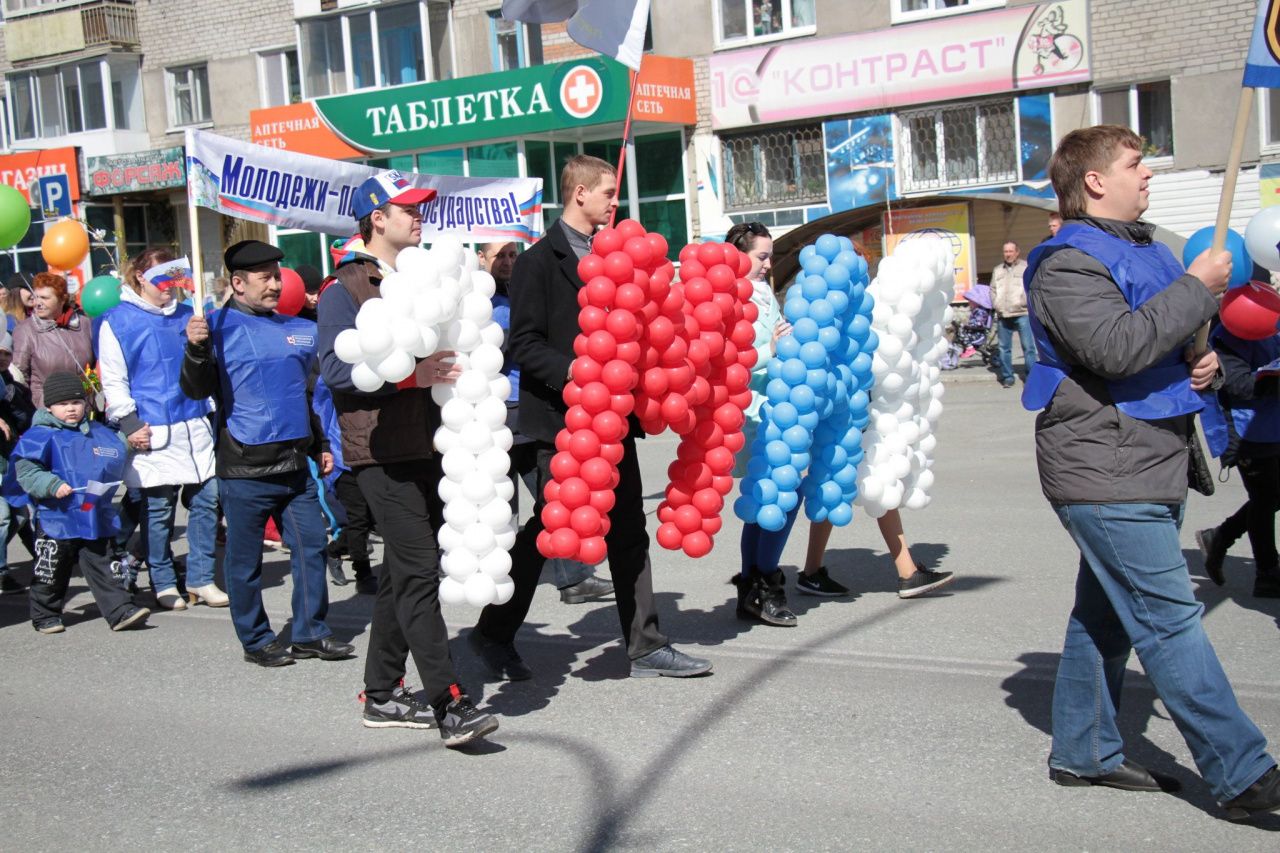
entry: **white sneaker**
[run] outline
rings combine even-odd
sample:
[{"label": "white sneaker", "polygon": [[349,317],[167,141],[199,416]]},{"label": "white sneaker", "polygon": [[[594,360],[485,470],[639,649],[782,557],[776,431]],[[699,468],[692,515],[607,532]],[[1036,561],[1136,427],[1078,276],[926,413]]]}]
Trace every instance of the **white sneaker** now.
[{"label": "white sneaker", "polygon": [[202,603],[210,607],[226,607],[229,603],[229,596],[214,583],[199,587],[188,588],[188,599],[191,605]]},{"label": "white sneaker", "polygon": [[163,609],[177,611],[187,610],[187,606],[176,588],[167,588],[156,593],[156,598],[158,606]]}]

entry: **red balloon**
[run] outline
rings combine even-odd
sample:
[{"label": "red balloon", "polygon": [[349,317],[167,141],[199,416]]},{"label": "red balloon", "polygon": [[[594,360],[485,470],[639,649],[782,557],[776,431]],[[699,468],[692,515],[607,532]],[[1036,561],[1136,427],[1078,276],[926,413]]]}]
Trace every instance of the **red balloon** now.
[{"label": "red balloon", "polygon": [[664,523],[659,526],[656,536],[658,543],[664,548],[670,550],[675,550],[680,548],[684,537],[674,523]]},{"label": "red balloon", "polygon": [[610,401],[610,409],[621,417],[625,417],[631,414],[634,408],[634,396],[628,392],[611,394]]},{"label": "red balloon", "polygon": [[551,558],[554,556],[552,552],[553,548],[551,541],[551,532],[544,529],[538,533],[536,541],[538,550],[544,557]]},{"label": "red balloon", "polygon": [[579,327],[584,336],[606,328],[607,314],[605,310],[593,306],[589,306],[582,309],[579,313],[578,319]]},{"label": "red balloon", "polygon": [[618,359],[613,359],[604,365],[601,376],[601,380],[612,394],[619,394],[631,390],[636,380],[636,371],[630,364]]},{"label": "red balloon", "polygon": [[695,559],[701,558],[710,552],[713,544],[711,538],[700,529],[684,537],[681,547],[688,556]]},{"label": "red balloon", "polygon": [[704,460],[706,451],[695,443],[689,442],[681,442],[677,449],[677,458],[681,461],[687,464],[700,463]]},{"label": "red balloon", "polygon": [[719,329],[722,319],[720,310],[713,302],[705,302],[695,305],[693,315],[702,330],[709,331]]},{"label": "red balloon", "polygon": [[1245,340],[1261,340],[1275,335],[1280,314],[1280,296],[1267,285],[1251,281],[1242,286],[1228,290],[1221,303],[1220,313],[1222,322],[1226,329],[1234,335]]},{"label": "red balloon", "polygon": [[636,236],[625,241],[623,250],[632,260],[636,267],[647,267],[652,259],[652,249],[647,239],[642,236]]},{"label": "red balloon", "polygon": [[561,487],[559,482],[553,479],[546,483],[544,490],[544,497],[547,502],[558,501]]},{"label": "red balloon", "polygon": [[642,382],[642,386],[645,393],[652,397],[658,397],[666,393],[669,385],[667,372],[661,368],[652,368],[645,371]]},{"label": "red balloon", "polygon": [[685,296],[682,284],[673,284],[670,291],[661,306],[662,313],[669,318],[678,318],[683,314],[686,304]]},{"label": "red balloon", "polygon": [[729,396],[729,390],[722,385],[716,385],[712,387],[712,395],[705,405],[709,405],[713,410],[721,405],[728,402]]},{"label": "red balloon", "polygon": [[607,443],[615,443],[621,440],[625,436],[627,428],[625,417],[610,409],[596,415],[591,426],[602,442]]},{"label": "red balloon", "polygon": [[600,514],[593,508],[588,505],[584,505],[572,511],[569,523],[570,527],[581,537],[590,537],[598,534],[600,525]]},{"label": "red balloon", "polygon": [[570,510],[560,501],[552,501],[543,506],[540,518],[545,529],[554,531],[563,528],[569,523],[571,516]]},{"label": "red balloon", "polygon": [[630,365],[634,365],[640,360],[642,351],[640,343],[635,341],[631,341],[617,344],[615,355],[616,359],[620,360]]},{"label": "red balloon", "polygon": [[752,396],[750,390],[730,395],[730,403],[740,411],[744,411],[750,404]]},{"label": "red balloon", "polygon": [[596,233],[592,241],[592,252],[606,259],[612,253],[620,251],[624,240],[615,228],[606,228]]},{"label": "red balloon", "polygon": [[692,504],[701,514],[704,518],[716,515],[723,509],[724,503],[723,499],[714,488],[708,487],[697,491],[693,496]]},{"label": "red balloon", "polygon": [[576,472],[592,491],[606,489],[612,477],[613,471],[612,466],[602,458],[598,457],[584,461]]},{"label": "red balloon", "polygon": [[734,487],[734,478],[730,475],[718,475],[713,477],[712,487],[722,496],[727,495]]},{"label": "red balloon", "polygon": [[713,422],[698,423],[693,432],[693,437],[702,447],[709,449],[722,446],[725,434],[722,428]]},{"label": "red balloon", "polygon": [[593,416],[608,409],[610,402],[610,394],[608,388],[601,382],[592,382],[582,388],[581,395],[581,404],[585,410]]},{"label": "red balloon", "polygon": [[737,277],[734,270],[724,264],[720,264],[708,269],[705,277],[710,283],[714,291],[718,293],[726,293],[735,288]]},{"label": "red balloon", "polygon": [[564,386],[562,396],[567,406],[573,406],[579,404],[581,393],[581,387],[571,381]]},{"label": "red balloon", "polygon": [[657,511],[657,517],[660,523],[665,523],[672,522],[674,518],[675,508],[664,501],[659,507]]},{"label": "red balloon", "polygon": [[613,336],[604,330],[592,332],[588,338],[586,348],[588,354],[602,365],[615,357],[617,343]]},{"label": "red balloon", "polygon": [[297,272],[289,268],[281,267],[281,290],[276,311],[281,314],[292,316],[296,316],[306,304],[306,293],[305,286],[301,277]]},{"label": "red balloon", "polygon": [[588,254],[579,261],[578,268],[578,274],[580,279],[585,282],[589,282],[593,279],[604,274],[603,258],[594,254]]},{"label": "red balloon", "polygon": [[676,511],[674,521],[674,523],[681,533],[687,534],[692,532],[701,528],[702,515],[697,508],[690,504],[679,507]]},{"label": "red balloon", "polygon": [[563,559],[570,559],[576,555],[580,544],[579,536],[570,528],[564,527],[552,532],[550,538],[550,547],[553,556]]},{"label": "red balloon", "polygon": [[685,244],[678,254],[678,258],[681,262],[682,268],[696,259],[697,253],[700,245],[695,243]]},{"label": "red balloon", "polygon": [[691,279],[684,279],[684,295],[687,300],[694,305],[709,301],[714,294],[714,292],[709,281],[705,278],[700,277]]},{"label": "red balloon", "polygon": [[574,405],[566,412],[565,421],[566,428],[571,432],[578,430],[590,428],[592,423],[592,415],[585,410],[581,405]]},{"label": "red balloon", "polygon": [[675,337],[675,328],[671,320],[665,317],[658,317],[649,324],[648,331],[648,339],[652,346],[662,349],[668,346]]},{"label": "red balloon", "polygon": [[589,356],[576,358],[571,366],[571,372],[572,380],[580,386],[599,380],[602,372],[602,364]]},{"label": "red balloon", "polygon": [[638,340],[639,326],[633,311],[620,308],[617,308],[608,312],[606,323],[606,329],[617,341],[626,342]]},{"label": "red balloon", "polygon": [[674,337],[661,352],[660,359],[664,367],[673,368],[684,365],[688,354],[688,345],[682,337]]},{"label": "red balloon", "polygon": [[723,262],[724,256],[722,247],[724,244],[709,242],[699,245],[697,252],[697,258],[699,262],[709,270],[712,267]]},{"label": "red balloon", "polygon": [[718,425],[727,432],[732,432],[740,430],[744,422],[744,416],[741,408],[730,403],[717,408],[713,416]]},{"label": "red balloon", "polygon": [[[604,559],[607,553],[607,545],[602,534],[581,539],[578,550],[577,557],[578,561],[590,565],[596,565]],[[603,522],[602,527],[603,532],[607,532],[607,522]]]},{"label": "red balloon", "polygon": [[738,277],[744,277],[749,274],[751,266],[751,258],[746,254],[740,252],[735,260]]},{"label": "red balloon", "polygon": [[651,397],[646,396],[641,400],[637,400],[634,412],[648,434],[656,434],[661,432],[664,427],[661,421],[661,407],[659,402]]},{"label": "red balloon", "polygon": [[726,433],[723,446],[736,455],[745,445],[745,435],[740,432]]},{"label": "red balloon", "polygon": [[647,299],[646,289],[635,284],[630,283],[619,286],[615,299],[616,306],[633,312],[641,310]]},{"label": "red balloon", "polygon": [[665,259],[669,251],[668,241],[662,235],[655,232],[650,232],[644,236],[650,246],[651,260]]},{"label": "red balloon", "polygon": [[712,536],[721,530],[723,523],[719,515],[715,516],[704,518],[702,524],[702,531],[709,536]]},{"label": "red balloon", "polygon": [[616,224],[615,228],[621,238],[626,241],[636,238],[642,238],[646,235],[646,230],[642,224],[635,220],[629,218],[621,221]]},{"label": "red balloon", "polygon": [[605,275],[619,284],[632,282],[635,265],[630,255],[621,251],[613,251],[605,257]]},{"label": "red balloon", "polygon": [[678,393],[683,393],[690,389],[695,378],[695,373],[692,366],[682,357],[680,364],[665,369],[671,391]]},{"label": "red balloon", "polygon": [[706,365],[710,357],[710,352],[707,346],[699,339],[689,340],[687,347],[687,357],[692,364],[696,371]]},{"label": "red balloon", "polygon": [[743,318],[752,324],[758,319],[759,311],[758,307],[752,303],[743,304]]},{"label": "red balloon", "polygon": [[667,489],[665,498],[667,503],[676,510],[691,504],[693,492],[682,480],[673,480]]},{"label": "red balloon", "polygon": [[682,419],[688,411],[688,403],[683,395],[673,393],[668,395],[662,404],[662,416],[666,421],[671,422]]},{"label": "red balloon", "polygon": [[737,393],[748,387],[750,379],[750,370],[738,363],[734,363],[726,367],[724,371],[724,385],[733,393]]},{"label": "red balloon", "polygon": [[665,278],[669,281],[674,279],[676,273],[674,264],[669,261],[657,267],[654,274],[663,276]]},{"label": "red balloon", "polygon": [[674,432],[682,436],[689,434],[696,425],[697,419],[694,410],[689,410],[682,419],[672,423],[671,427]]},{"label": "red balloon", "polygon": [[604,490],[595,490],[590,493],[589,505],[596,509],[602,516],[608,513],[613,508],[616,499],[612,490],[608,489]]},{"label": "red balloon", "polygon": [[591,491],[581,477],[571,477],[560,483],[559,501],[565,506],[572,510],[584,505],[589,501]]},{"label": "red balloon", "polygon": [[696,407],[704,405],[711,396],[712,387],[706,378],[702,376],[696,376],[689,390],[685,395],[691,407]]},{"label": "red balloon", "polygon": [[694,490],[708,488],[712,483],[713,473],[709,465],[704,462],[691,463],[686,469],[686,474],[685,481],[687,485],[692,486]]},{"label": "red balloon", "polygon": [[708,468],[714,476],[726,476],[733,470],[735,451],[728,446],[728,437],[726,437],[726,444],[706,451],[705,461]]},{"label": "red balloon", "polygon": [[584,428],[573,432],[569,441],[569,449],[574,458],[581,463],[598,456],[600,441],[599,437],[589,428]]},{"label": "red balloon", "polygon": [[729,339],[740,349],[751,346],[754,341],[755,332],[752,323],[742,320],[735,323]]},{"label": "red balloon", "polygon": [[601,456],[613,465],[617,465],[621,462],[623,455],[623,447],[621,443],[605,443],[601,445]]},{"label": "red balloon", "polygon": [[738,278],[735,284],[736,294],[738,302],[743,303],[749,302],[753,294],[753,287],[748,279]]},{"label": "red balloon", "polygon": [[553,456],[549,466],[552,477],[562,482],[579,474],[581,465],[578,459],[571,453],[567,451],[560,451]]},{"label": "red balloon", "polygon": [[590,305],[602,309],[607,309],[612,306],[617,286],[611,278],[606,276],[599,276],[586,281],[585,290]]}]

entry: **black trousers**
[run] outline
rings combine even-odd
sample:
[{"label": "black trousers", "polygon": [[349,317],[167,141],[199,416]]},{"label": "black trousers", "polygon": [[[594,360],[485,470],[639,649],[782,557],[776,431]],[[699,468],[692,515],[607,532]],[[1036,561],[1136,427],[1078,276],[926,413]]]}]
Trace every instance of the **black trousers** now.
[{"label": "black trousers", "polygon": [[1280,456],[1262,458],[1239,458],[1238,466],[1249,500],[1219,526],[1219,532],[1228,546],[1247,533],[1258,573],[1273,574],[1280,570],[1275,537],[1275,515],[1280,506]]},{"label": "black trousers", "polygon": [[368,538],[372,528],[372,519],[370,508],[354,472],[344,471],[334,481],[334,491],[347,517],[347,523],[342,527],[342,531],[336,544],[340,550],[344,546],[354,565],[368,567]]},{"label": "black trousers", "polygon": [[61,616],[73,568],[78,566],[104,619],[113,626],[134,607],[132,598],[112,569],[114,549],[110,538],[55,540],[42,535],[34,541],[37,559],[29,592],[30,614],[33,624]]},{"label": "black trousers", "polygon": [[360,467],[355,475],[384,541],[384,559],[373,613],[365,672],[365,695],[378,702],[386,701],[404,675],[408,656],[411,652],[426,694],[433,704],[447,702],[456,678],[450,654],[448,632],[440,610],[438,549],[435,535],[442,512],[437,491],[439,467],[426,460]]},{"label": "black trousers", "polygon": [[[668,643],[668,639],[660,632],[652,585],[652,572],[648,557],[649,539],[645,529],[642,486],[634,437],[623,441],[624,453],[619,465],[620,481],[615,491],[616,504],[610,513],[611,525],[606,542],[618,613],[629,656],[634,660]],[[527,616],[545,561],[536,544],[537,535],[544,529],[540,517],[545,501],[544,486],[552,478],[548,467],[556,449],[551,443],[535,442],[538,477],[537,498],[532,517],[518,535],[512,551],[512,579],[516,587],[512,599],[503,605],[488,605],[482,612],[476,628],[487,640],[510,643]]]}]

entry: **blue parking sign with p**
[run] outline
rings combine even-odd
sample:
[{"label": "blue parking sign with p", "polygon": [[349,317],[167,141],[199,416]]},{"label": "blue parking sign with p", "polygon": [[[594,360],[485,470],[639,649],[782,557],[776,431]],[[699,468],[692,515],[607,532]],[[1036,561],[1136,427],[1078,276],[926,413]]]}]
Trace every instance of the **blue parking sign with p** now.
[{"label": "blue parking sign with p", "polygon": [[38,179],[38,184],[40,200],[40,207],[46,219],[57,217],[67,217],[72,215],[72,203],[68,176],[64,174],[43,176]]}]

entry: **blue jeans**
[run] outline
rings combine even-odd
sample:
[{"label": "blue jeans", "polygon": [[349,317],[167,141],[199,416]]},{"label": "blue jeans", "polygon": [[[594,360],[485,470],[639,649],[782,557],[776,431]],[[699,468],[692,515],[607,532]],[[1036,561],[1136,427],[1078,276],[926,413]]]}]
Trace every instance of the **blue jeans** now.
[{"label": "blue jeans", "polygon": [[[157,591],[175,587],[177,583],[171,546],[176,509],[182,485],[164,485],[142,489],[143,501],[142,537],[152,588]],[[197,488],[192,497],[186,533],[188,548],[186,588],[203,587],[214,582],[215,560],[215,538],[218,521],[218,490],[216,478],[211,478]]]},{"label": "blue jeans", "polygon": [[1037,351],[1033,335],[1029,315],[1023,315],[1014,317],[1000,317],[998,321],[997,336],[999,352],[997,361],[998,377],[1002,384],[1014,383],[1015,377],[1012,360],[1012,338],[1014,331],[1017,331],[1023,351],[1024,359],[1027,371],[1037,360]]},{"label": "blue jeans", "polygon": [[1086,776],[1106,775],[1123,762],[1123,745],[1116,721],[1124,672],[1131,649],[1135,650],[1151,683],[1187,743],[1199,771],[1219,802],[1235,797],[1274,765],[1261,732],[1240,708],[1201,623],[1203,607],[1194,596],[1178,535],[1183,513],[1183,505],[1137,504],[1059,505],[1054,509],[1081,552],[1075,602],[1070,618],[1053,694],[1051,767]]},{"label": "blue jeans", "polygon": [[291,549],[293,643],[311,642],[332,635],[324,621],[328,606],[325,554],[327,534],[315,482],[306,470],[254,479],[218,478],[218,488],[227,522],[227,540],[224,555],[224,574],[232,619],[238,638],[247,651],[256,651],[276,639],[262,601],[261,586],[263,536],[267,519],[277,512],[282,520],[282,536]]}]

